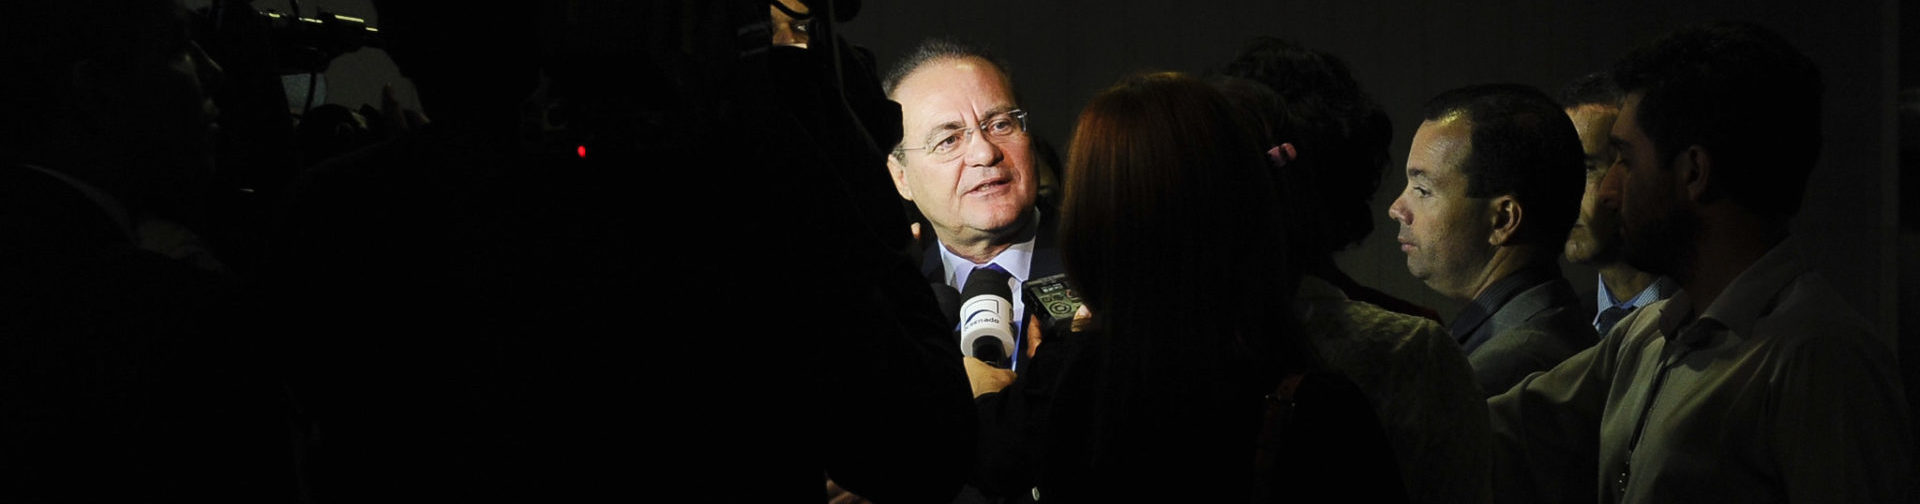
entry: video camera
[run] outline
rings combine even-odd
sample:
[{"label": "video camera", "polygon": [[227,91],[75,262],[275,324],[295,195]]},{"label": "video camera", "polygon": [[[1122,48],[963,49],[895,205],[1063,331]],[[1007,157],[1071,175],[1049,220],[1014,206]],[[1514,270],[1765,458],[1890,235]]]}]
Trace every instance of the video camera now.
[{"label": "video camera", "polygon": [[[314,17],[301,17],[297,1],[288,0],[289,14],[256,7],[248,0],[212,0],[211,4],[194,12],[191,20],[196,43],[221,67],[225,79],[214,89],[213,98],[221,111],[216,148],[217,179],[208,198],[216,221],[206,225],[208,237],[236,257],[249,257],[258,246],[255,230],[264,229],[269,209],[276,205],[281,191],[303,166],[332,155],[305,147],[296,135],[295,126],[318,127],[326,131],[342,131],[333,124],[302,125],[317,102],[326,102],[322,74],[336,57],[367,47],[384,48],[379,30],[358,17],[321,11]],[[371,136],[360,134],[355,143]]]},{"label": "video camera", "polygon": [[204,42],[211,42],[207,48],[214,57],[223,61],[267,63],[261,67],[280,75],[324,72],[334,58],[364,47],[384,47],[378,28],[370,26],[362,18],[320,11],[312,18],[298,16],[297,3],[291,2],[292,14],[252,7],[252,0],[214,0],[212,5],[197,12],[197,20]]}]

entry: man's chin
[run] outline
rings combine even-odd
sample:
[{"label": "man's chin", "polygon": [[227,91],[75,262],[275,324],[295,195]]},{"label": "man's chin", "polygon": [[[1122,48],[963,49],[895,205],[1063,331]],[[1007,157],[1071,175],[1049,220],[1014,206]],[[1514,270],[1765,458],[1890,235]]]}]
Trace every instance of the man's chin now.
[{"label": "man's chin", "polygon": [[1588,265],[1596,263],[1599,258],[1599,255],[1594,244],[1590,242],[1578,242],[1570,240],[1564,247],[1563,254],[1565,258],[1569,263],[1582,265]]},{"label": "man's chin", "polygon": [[1423,269],[1418,268],[1410,262],[1405,265],[1410,276],[1423,283],[1426,283],[1430,275]]},{"label": "man's chin", "polygon": [[1679,269],[1691,259],[1687,249],[1671,245],[1678,243],[1686,243],[1675,238],[1663,240],[1644,240],[1644,246],[1637,247],[1631,242],[1620,243],[1616,260],[1639,271],[1662,275],[1675,275]]},{"label": "man's chin", "polygon": [[973,221],[978,224],[972,227],[996,236],[1009,235],[1021,232],[1029,223],[1033,214],[1031,206],[1017,211],[1011,208],[1003,209]]}]

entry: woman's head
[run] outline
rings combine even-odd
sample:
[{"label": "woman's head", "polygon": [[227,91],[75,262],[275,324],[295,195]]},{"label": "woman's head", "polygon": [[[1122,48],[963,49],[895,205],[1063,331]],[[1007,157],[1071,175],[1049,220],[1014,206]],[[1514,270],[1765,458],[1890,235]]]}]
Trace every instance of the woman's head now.
[{"label": "woman's head", "polygon": [[1273,187],[1274,171],[1256,121],[1203,81],[1177,73],[1154,73],[1127,78],[1094,98],[1081,113],[1069,150],[1067,193],[1063,211],[1063,257],[1083,299],[1107,327],[1149,329],[1175,322],[1195,333],[1209,328],[1236,334],[1274,328],[1268,314],[1285,311],[1279,305],[1293,286],[1286,258],[1284,233],[1278,224],[1280,194]]},{"label": "woman's head", "polygon": [[1282,184],[1298,188],[1294,215],[1303,216],[1302,234],[1292,237],[1304,250],[1316,255],[1311,261],[1330,261],[1332,254],[1361,241],[1372,231],[1378,215],[1370,202],[1390,161],[1388,148],[1392,138],[1391,122],[1380,106],[1364,92],[1342,58],[1282,39],[1262,37],[1254,39],[1235,59],[1220,70],[1220,75],[1254,82],[1267,89],[1250,89],[1245,81],[1217,80],[1235,102],[1260,114],[1273,144],[1284,142],[1298,145],[1302,166],[1289,171]]}]

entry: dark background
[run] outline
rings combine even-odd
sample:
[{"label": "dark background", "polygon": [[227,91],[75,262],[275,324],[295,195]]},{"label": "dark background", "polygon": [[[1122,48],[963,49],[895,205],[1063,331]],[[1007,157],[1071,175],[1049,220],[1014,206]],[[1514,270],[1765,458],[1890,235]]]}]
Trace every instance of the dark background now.
[{"label": "dark background", "polygon": [[[1886,317],[1879,303],[1889,298],[1890,242],[1887,151],[1895,147],[1888,120],[1892,111],[1886,1],[1542,2],[1507,0],[1471,2],[1267,1],[1159,2],[985,0],[970,2],[872,2],[843,30],[847,37],[872,49],[885,66],[923,37],[946,36],[985,46],[1010,63],[1015,85],[1039,135],[1063,149],[1082,104],[1124,74],[1145,70],[1208,71],[1230,59],[1250,37],[1278,35],[1345,57],[1357,77],[1393,117],[1395,127],[1394,160],[1374,200],[1378,225],[1368,241],[1340,257],[1342,266],[1359,281],[1436,308],[1449,318],[1464,303],[1439,296],[1408,275],[1394,240],[1395,224],[1384,211],[1405,184],[1400,170],[1424,100],[1444,90],[1469,84],[1505,81],[1532,85],[1551,92],[1582,74],[1603,69],[1631,47],[1681,25],[1712,20],[1748,20],[1780,31],[1821,66],[1827,81],[1826,149],[1809,185],[1809,202],[1795,224],[1795,232],[1816,246],[1807,251],[1863,314],[1876,321]],[[1593,271],[1583,268],[1567,269],[1584,296],[1593,297]]]},{"label": "dark background", "polygon": [[[1901,197],[1917,178],[1901,178],[1901,144],[1918,145],[1911,127],[1901,134],[1899,109],[1920,114],[1920,92],[1899,93],[1918,84],[1913,46],[1915,9],[1895,0],[1789,1],[1437,1],[1196,1],[978,0],[962,2],[912,2],[868,0],[858,18],[841,28],[845,37],[874,51],[884,67],[924,37],[943,36],[987,47],[1009,62],[1015,84],[1039,136],[1064,150],[1080,108],[1094,94],[1128,73],[1152,70],[1206,72],[1231,58],[1248,38],[1261,35],[1283,36],[1346,58],[1358,78],[1395,120],[1394,160],[1374,201],[1378,226],[1368,241],[1340,256],[1341,265],[1359,281],[1432,307],[1448,318],[1464,303],[1439,296],[1407,275],[1385,209],[1405,183],[1400,170],[1423,100],[1444,90],[1468,84],[1501,81],[1525,83],[1552,92],[1581,74],[1604,69],[1626,50],[1681,25],[1716,20],[1750,21],[1779,31],[1820,65],[1827,83],[1824,154],[1806,189],[1808,201],[1793,227],[1805,252],[1858,310],[1890,336],[1917,325],[1899,319],[1920,316],[1909,279],[1919,243],[1901,231]],[[413,103],[410,87],[378,49],[369,49],[337,59],[327,76],[326,102],[350,105],[376,102],[381,84],[393,83],[406,103]],[[367,0],[302,1],[304,15],[322,9],[379,20]],[[1593,271],[1571,266],[1566,271],[1584,297],[1593,297]],[[285,10],[284,2],[262,0],[257,6]],[[475,69],[474,78],[487,78],[486,69]]]}]

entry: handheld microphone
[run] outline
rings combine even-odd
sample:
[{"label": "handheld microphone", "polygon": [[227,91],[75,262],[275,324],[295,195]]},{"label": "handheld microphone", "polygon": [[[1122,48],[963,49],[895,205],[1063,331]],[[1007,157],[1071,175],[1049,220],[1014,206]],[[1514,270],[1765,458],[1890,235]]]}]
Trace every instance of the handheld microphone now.
[{"label": "handheld microphone", "polygon": [[1013,312],[1009,274],[996,268],[984,268],[973,271],[961,290],[960,298],[965,300],[959,309],[960,323],[960,347],[963,354],[1000,367],[1009,367],[1015,347],[1012,322]]}]

